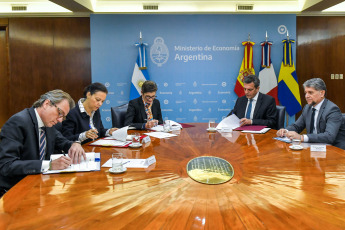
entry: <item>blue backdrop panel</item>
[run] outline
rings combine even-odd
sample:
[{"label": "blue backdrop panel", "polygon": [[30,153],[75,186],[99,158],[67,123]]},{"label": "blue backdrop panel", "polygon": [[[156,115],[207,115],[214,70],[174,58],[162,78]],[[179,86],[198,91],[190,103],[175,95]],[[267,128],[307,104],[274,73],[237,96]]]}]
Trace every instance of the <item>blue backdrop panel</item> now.
[{"label": "blue backdrop panel", "polygon": [[[243,57],[244,49],[241,43],[247,40],[250,33],[250,39],[256,43],[253,49],[254,55],[254,67],[257,75],[260,67],[261,57],[260,42],[264,41],[266,32],[273,43],[271,55],[277,77],[279,73],[283,52],[283,45],[281,41],[286,37],[286,30],[289,31],[290,38],[296,39],[296,15],[292,14],[274,15],[115,15],[93,14],[90,19],[91,27],[91,47],[92,81],[104,83],[108,88],[109,92],[106,102],[101,108],[103,123],[105,127],[111,127],[110,107],[128,103],[133,70],[138,53],[138,49],[134,44],[139,41],[139,34],[141,30],[143,37],[143,42],[148,43],[147,52],[147,65],[150,78],[158,84],[157,96],[161,103],[163,117],[180,122],[206,122],[212,118],[218,122],[231,111],[237,98],[234,88]],[[295,44],[293,50],[295,58]]]}]

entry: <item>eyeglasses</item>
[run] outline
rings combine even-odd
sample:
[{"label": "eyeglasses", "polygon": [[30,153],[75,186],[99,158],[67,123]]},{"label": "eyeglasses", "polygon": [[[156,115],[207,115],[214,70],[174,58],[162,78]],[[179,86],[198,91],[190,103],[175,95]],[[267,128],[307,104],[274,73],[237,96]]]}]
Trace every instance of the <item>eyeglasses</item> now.
[{"label": "eyeglasses", "polygon": [[58,112],[58,118],[64,118],[62,119],[63,121],[66,120],[66,117],[64,113],[55,103],[51,102],[51,104],[57,108]]},{"label": "eyeglasses", "polygon": [[150,100],[151,99],[153,100],[158,97],[156,96],[145,96],[145,99]]}]

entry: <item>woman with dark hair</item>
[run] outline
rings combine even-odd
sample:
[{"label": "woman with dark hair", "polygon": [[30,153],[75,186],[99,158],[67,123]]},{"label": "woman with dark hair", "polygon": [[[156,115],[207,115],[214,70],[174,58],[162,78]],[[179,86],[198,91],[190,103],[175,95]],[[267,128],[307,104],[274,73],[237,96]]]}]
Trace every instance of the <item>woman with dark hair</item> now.
[{"label": "woman with dark hair", "polygon": [[77,105],[72,109],[70,111],[67,116],[65,121],[62,122],[62,134],[68,139],[74,141],[80,141],[82,144],[98,138],[112,135],[112,132],[118,128],[112,128],[108,130],[103,127],[99,110],[106,98],[108,91],[106,87],[102,84],[97,82],[87,86],[84,90],[84,97],[79,100]]}]

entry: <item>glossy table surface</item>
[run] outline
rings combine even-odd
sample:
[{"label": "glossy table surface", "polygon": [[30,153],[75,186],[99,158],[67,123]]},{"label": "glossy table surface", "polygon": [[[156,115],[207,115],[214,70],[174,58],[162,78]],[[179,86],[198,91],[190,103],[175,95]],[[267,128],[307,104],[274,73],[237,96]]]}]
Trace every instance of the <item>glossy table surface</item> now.
[{"label": "glossy table surface", "polygon": [[[28,176],[11,189],[0,201],[0,229],[167,229],[345,229],[345,151],[332,146],[327,146],[327,152],[311,152],[309,147],[299,151],[291,151],[288,144],[272,139],[275,135],[275,129],[265,134],[248,134],[237,132],[224,134],[206,132],[207,124],[196,123],[194,127],[183,129],[178,136],[167,139],[152,138],[152,142],[138,149],[120,148],[105,148],[84,146],[87,151],[101,152],[101,165],[108,160],[113,152],[122,152],[126,158],[146,158],[154,154],[158,162],[146,169],[128,169],[124,174],[110,174],[107,167],[94,172]],[[231,162],[236,174],[229,182],[218,185],[209,185],[198,183],[187,176],[186,166],[189,161],[197,156],[216,156]]]}]

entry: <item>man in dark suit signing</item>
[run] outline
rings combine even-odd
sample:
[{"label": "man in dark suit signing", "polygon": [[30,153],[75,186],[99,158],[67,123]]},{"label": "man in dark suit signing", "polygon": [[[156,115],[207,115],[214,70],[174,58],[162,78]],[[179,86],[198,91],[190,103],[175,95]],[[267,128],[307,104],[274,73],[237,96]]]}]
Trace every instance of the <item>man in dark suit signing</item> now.
[{"label": "man in dark suit signing", "polygon": [[[325,143],[333,145],[340,148],[345,149],[345,130],[344,123],[342,126],[342,114],[338,106],[329,100],[325,98],[327,90],[324,81],[319,78],[314,78],[308,80],[303,84],[307,103],[303,109],[302,113],[295,123],[289,126],[285,129],[281,129],[277,131],[277,136],[281,137],[285,136],[291,139],[298,139],[303,142],[320,143]],[[298,134],[303,131],[306,127],[307,134],[302,135]]]},{"label": "man in dark suit signing", "polygon": [[[33,104],[33,107],[25,109],[12,116],[4,125],[0,134],[0,196],[3,194],[27,175],[40,173],[50,169],[57,170],[66,168],[72,163],[79,163],[82,156],[85,158],[85,152],[79,143],[75,143],[64,138],[60,132],[56,130],[53,126],[64,119],[69,112],[70,108],[74,107],[74,102],[70,95],[60,90],[54,90],[41,95],[40,99]],[[69,156],[63,156],[55,160],[50,161],[50,157],[54,150],[64,150]]]},{"label": "man in dark suit signing", "polygon": [[126,126],[131,126],[137,129],[150,129],[158,124],[162,124],[163,122],[159,100],[155,99],[156,98],[157,86],[155,82],[151,81],[145,81],[142,86],[141,91],[141,96],[137,98],[132,100],[129,102],[124,124]]},{"label": "man in dark suit signing", "polygon": [[235,114],[240,120],[241,126],[248,125],[263,125],[267,126],[271,128],[276,128],[276,119],[277,111],[275,101],[273,97],[259,92],[260,86],[260,81],[258,77],[254,75],[249,75],[243,79],[243,85],[245,96],[238,98],[234,107],[234,109],[227,115]]}]

